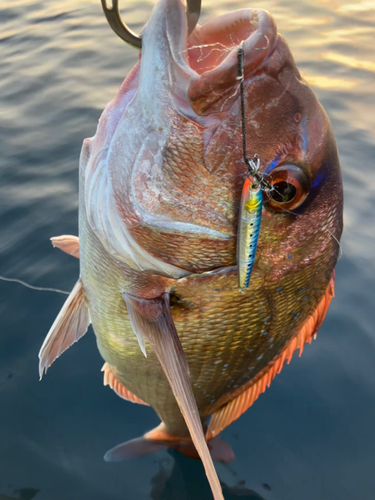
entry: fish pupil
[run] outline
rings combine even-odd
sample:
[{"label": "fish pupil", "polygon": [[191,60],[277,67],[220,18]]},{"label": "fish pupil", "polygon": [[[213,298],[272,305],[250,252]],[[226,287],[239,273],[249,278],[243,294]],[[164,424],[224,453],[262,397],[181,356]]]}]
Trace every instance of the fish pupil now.
[{"label": "fish pupil", "polygon": [[285,181],[281,181],[273,184],[274,189],[272,195],[273,200],[279,203],[285,203],[289,202],[294,199],[297,193],[296,187],[292,184]]}]

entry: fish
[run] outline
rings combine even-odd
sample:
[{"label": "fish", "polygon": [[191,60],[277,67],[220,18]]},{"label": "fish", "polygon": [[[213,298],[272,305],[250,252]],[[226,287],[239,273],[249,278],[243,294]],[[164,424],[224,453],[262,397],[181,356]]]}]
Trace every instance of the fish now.
[{"label": "fish", "polygon": [[[79,163],[79,238],[67,235],[51,239],[54,246],[80,259],[80,277],[48,333],[39,353],[40,377],[64,351],[83,336],[91,323],[104,364],[104,383],[125,400],[152,407],[162,423],[143,436],[121,444],[106,453],[105,460],[114,461],[142,455],[171,447],[190,457],[201,457],[215,500],[224,498],[212,460],[227,462],[234,460],[234,452],[218,434],[245,412],[267,388],[298,348],[301,355],[306,342],[311,343],[324,319],[334,293],[334,273],[342,230],[343,193],[339,158],[332,128],[326,113],[306,81],[301,76],[286,43],[268,11],[249,8],[227,13],[201,26],[190,21],[180,0],[159,0],[142,32],[139,59],[99,120],[95,136],[84,140]],[[240,93],[238,75],[238,50],[241,45],[244,55],[243,75],[247,155],[259,157],[259,172],[275,190],[262,201],[262,219],[249,288],[238,293],[237,237],[241,192],[249,172],[243,158]],[[123,29],[115,3],[108,17],[115,16],[117,33]]]}]

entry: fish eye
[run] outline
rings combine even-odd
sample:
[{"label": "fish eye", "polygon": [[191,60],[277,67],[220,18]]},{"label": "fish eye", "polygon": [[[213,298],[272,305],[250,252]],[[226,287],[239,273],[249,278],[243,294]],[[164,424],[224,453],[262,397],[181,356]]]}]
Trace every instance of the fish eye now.
[{"label": "fish eye", "polygon": [[286,164],[278,167],[269,172],[267,178],[272,187],[271,192],[267,195],[268,205],[274,212],[282,212],[285,210],[292,210],[300,206],[304,201],[309,193],[310,183],[305,173],[300,167],[290,164]]}]

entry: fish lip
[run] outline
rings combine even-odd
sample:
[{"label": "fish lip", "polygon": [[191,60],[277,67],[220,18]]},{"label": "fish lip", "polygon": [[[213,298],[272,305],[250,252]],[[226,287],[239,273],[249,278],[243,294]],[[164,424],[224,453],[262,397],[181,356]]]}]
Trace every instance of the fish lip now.
[{"label": "fish lip", "polygon": [[[244,52],[244,73],[245,79],[255,73],[273,51],[276,45],[277,37],[277,28],[273,19],[268,11],[260,9],[239,9],[214,18],[202,25],[197,24],[192,33],[188,35],[185,12],[180,1],[170,0],[162,0],[166,10],[166,26],[165,33],[169,49],[170,60],[169,65],[174,78],[170,89],[176,98],[177,106],[184,108],[187,102],[196,114],[201,116],[209,113],[225,111],[230,108],[234,101],[238,99],[238,50],[241,45]],[[178,5],[180,9],[171,9],[171,2]],[[181,29],[176,34],[176,27],[179,23]],[[219,107],[216,103],[222,100]]]},{"label": "fish lip", "polygon": [[[234,54],[236,66],[238,63],[238,49],[242,43],[244,51],[247,52],[252,49],[257,50],[264,50],[268,53],[268,49],[273,45],[276,32],[276,26],[271,15],[266,10],[260,9],[248,9],[239,9],[222,15],[210,20],[203,25],[198,24],[194,30],[186,40],[187,63],[196,73],[201,74],[215,71],[219,66],[226,65],[229,59],[232,62]],[[221,52],[218,46],[220,45],[225,57],[220,58],[218,64],[215,64],[215,57],[211,68],[204,63],[203,67],[197,66],[197,63],[202,61],[210,56],[210,51]],[[188,57],[191,50],[208,48],[208,54],[200,54],[200,61]],[[264,46],[256,41],[257,36],[264,36],[265,46]],[[241,34],[234,32],[233,28],[237,27],[242,23],[243,25]],[[221,41],[217,40],[220,36],[224,37]],[[217,41],[212,41],[212,36]],[[191,65],[194,64],[196,69]],[[197,46],[194,45],[198,42]]]},{"label": "fish lip", "polygon": [[188,89],[188,99],[195,113],[201,116],[228,111],[239,98],[238,57],[238,51],[241,46],[244,52],[244,78],[248,79],[254,75],[274,50],[277,42],[277,28],[271,15],[266,10],[252,9],[241,9],[218,17],[193,31],[188,40],[188,45],[197,35],[202,40],[210,39],[212,31],[216,32],[214,38],[224,43],[224,48],[213,58],[214,64],[201,72],[197,71],[197,76],[191,79]]}]

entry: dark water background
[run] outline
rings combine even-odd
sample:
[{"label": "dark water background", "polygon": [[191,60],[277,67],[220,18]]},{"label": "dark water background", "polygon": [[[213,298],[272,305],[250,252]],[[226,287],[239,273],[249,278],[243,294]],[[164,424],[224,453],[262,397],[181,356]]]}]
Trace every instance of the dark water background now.
[{"label": "dark water background", "polygon": [[[265,8],[273,13],[280,32],[286,37],[299,67],[313,87],[331,119],[340,151],[345,187],[345,231],[343,241],[343,255],[337,267],[336,296],[316,342],[306,348],[302,358],[295,357],[250,410],[222,434],[235,450],[237,461],[230,466],[216,465],[228,500],[237,498],[275,500],[375,500],[375,334],[374,330],[375,290],[374,232],[375,192],[375,1],[260,1],[250,5],[241,1],[203,0],[202,21],[233,9],[247,6]],[[98,118],[137,58],[136,51],[125,46],[108,28],[98,0],[0,0],[0,275],[20,278],[37,285],[71,289],[78,276],[78,261],[50,247],[49,236],[77,233],[77,166],[82,139],[94,135]],[[64,301],[63,295],[28,290],[16,284],[0,282],[0,500],[10,497],[41,500],[211,500],[201,464],[172,453],[164,452],[119,464],[104,463],[102,454],[117,443],[141,435],[159,422],[151,409],[124,402],[102,385],[101,362],[92,331],[57,361],[42,382],[38,382],[37,353],[49,328]],[[152,2],[123,1],[125,18],[138,31],[149,16]]]}]

